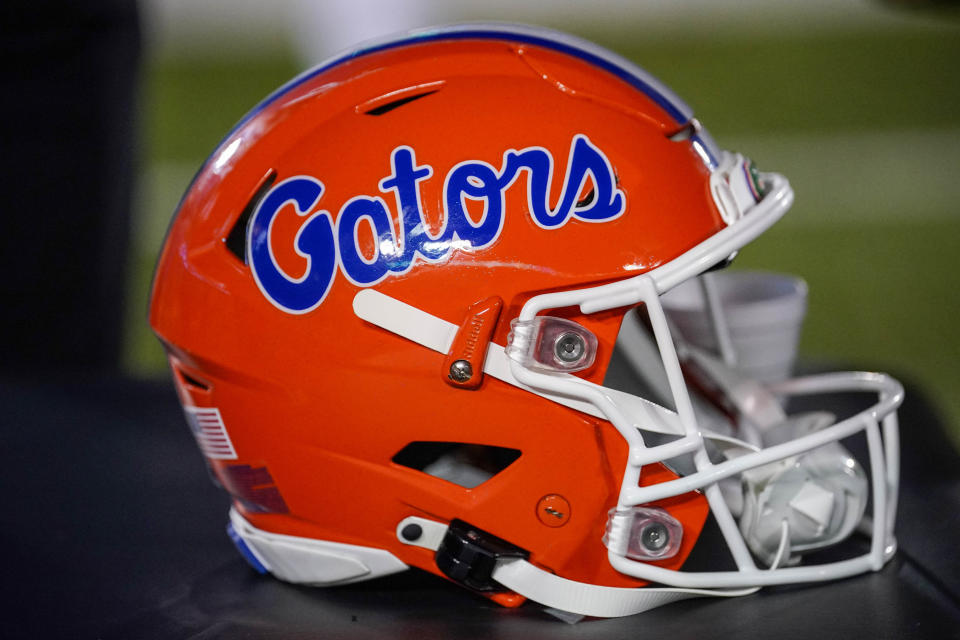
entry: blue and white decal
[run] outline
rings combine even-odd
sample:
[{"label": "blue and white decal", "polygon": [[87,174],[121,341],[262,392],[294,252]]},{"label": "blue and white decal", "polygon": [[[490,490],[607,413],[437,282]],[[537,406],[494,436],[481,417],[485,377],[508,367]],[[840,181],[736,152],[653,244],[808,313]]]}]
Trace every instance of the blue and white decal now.
[{"label": "blue and white decal", "polygon": [[[572,138],[560,197],[554,207],[550,202],[550,188],[554,181],[554,160],[550,151],[540,146],[506,150],[499,168],[479,160],[461,161],[445,175],[443,191],[444,212],[441,230],[433,235],[428,228],[420,195],[420,183],[434,175],[432,166],[418,163],[414,149],[405,145],[395,147],[390,156],[391,173],[379,182],[379,191],[394,201],[394,216],[384,196],[355,195],[341,206],[334,225],[329,211],[312,211],[321,201],[325,185],[314,177],[302,175],[288,178],[273,187],[259,204],[248,227],[247,256],[257,287],[274,306],[290,314],[303,314],[319,307],[333,286],[338,266],[344,277],[357,286],[370,287],[391,276],[408,273],[419,261],[436,262],[448,259],[454,250],[481,251],[495,243],[505,224],[505,193],[525,172],[528,210],[534,223],[544,230],[559,229],[573,219],[591,223],[604,223],[622,216],[626,207],[625,195],[617,186],[612,166],[607,156],[584,135],[578,134]],[[306,260],[306,270],[298,277],[283,271],[274,256],[272,232],[274,220],[290,204],[298,216],[307,217],[295,236],[292,249]],[[376,239],[373,257],[364,256],[357,239],[362,221],[372,229]],[[467,200],[482,203],[482,214],[476,223],[467,212]],[[588,180],[592,180],[593,196],[589,202],[578,205],[578,198]]]},{"label": "blue and white decal", "polygon": [[301,226],[294,240],[294,251],[307,260],[307,267],[302,277],[292,277],[281,269],[276,260],[270,241],[273,223],[278,212],[288,204],[293,204],[297,215],[304,216],[320,201],[325,185],[310,176],[297,176],[285,180],[273,187],[263,199],[251,220],[248,230],[247,250],[253,275],[260,290],[278,307],[289,313],[297,314],[309,312],[319,306],[328,293],[336,268],[336,254],[329,212],[323,211],[315,213]]}]

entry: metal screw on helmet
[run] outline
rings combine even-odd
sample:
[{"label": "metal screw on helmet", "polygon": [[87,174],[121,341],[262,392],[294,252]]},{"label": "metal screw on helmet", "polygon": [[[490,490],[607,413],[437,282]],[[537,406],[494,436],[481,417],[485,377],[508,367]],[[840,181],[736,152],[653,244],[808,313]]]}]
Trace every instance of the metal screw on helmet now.
[{"label": "metal screw on helmet", "polygon": [[584,339],[579,334],[572,332],[567,332],[560,335],[556,340],[554,350],[556,357],[561,361],[567,363],[576,362],[581,359],[584,353],[586,346]]},{"label": "metal screw on helmet", "polygon": [[654,555],[664,549],[670,541],[670,535],[668,529],[664,524],[657,522],[651,522],[641,529],[640,537],[641,545],[649,552]]},{"label": "metal screw on helmet", "polygon": [[461,359],[453,362],[450,367],[449,373],[449,377],[456,382],[466,382],[472,377],[473,373],[471,364],[466,360]]}]

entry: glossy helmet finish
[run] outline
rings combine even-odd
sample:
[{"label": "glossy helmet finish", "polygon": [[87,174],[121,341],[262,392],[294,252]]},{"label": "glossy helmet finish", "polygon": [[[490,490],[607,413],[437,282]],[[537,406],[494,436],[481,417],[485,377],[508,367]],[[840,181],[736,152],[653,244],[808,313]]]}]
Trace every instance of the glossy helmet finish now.
[{"label": "glossy helmet finish", "polygon": [[[880,402],[850,419],[803,427],[811,433],[767,448],[731,435],[713,437],[694,408],[659,295],[724,260],[771,225],[793,201],[788,182],[776,174],[756,174],[747,160],[719,150],[683,102],[644,70],[594,45],[554,32],[518,26],[467,25],[420,32],[368,46],[321,65],[280,88],[243,119],[209,158],[184,197],[159,260],[153,291],[150,322],[166,348],[188,421],[215,476],[234,498],[229,532],[253,566],[294,583],[343,584],[415,567],[449,577],[511,606],[527,597],[559,609],[593,615],[626,615],[688,595],[740,594],[704,590],[823,579],[879,568],[892,551],[896,484],[895,408],[902,397],[896,382],[877,374],[787,381],[773,391],[785,395],[846,387],[879,392]],[[872,550],[863,556],[819,567],[758,568],[749,549],[775,566],[797,561],[795,534],[753,514],[776,539],[772,548],[735,517],[720,493],[721,480],[753,472],[755,489],[798,467],[805,451],[866,431],[871,450],[874,523]],[[602,387],[624,317],[643,305],[669,385],[668,409],[632,394]],[[790,481],[827,512],[808,539],[845,538],[864,507],[835,488],[809,487],[810,472]],[[712,510],[738,570],[705,573],[680,571]],[[734,394],[761,388],[720,374],[721,384]],[[682,588],[670,591],[643,587],[651,581]]]}]

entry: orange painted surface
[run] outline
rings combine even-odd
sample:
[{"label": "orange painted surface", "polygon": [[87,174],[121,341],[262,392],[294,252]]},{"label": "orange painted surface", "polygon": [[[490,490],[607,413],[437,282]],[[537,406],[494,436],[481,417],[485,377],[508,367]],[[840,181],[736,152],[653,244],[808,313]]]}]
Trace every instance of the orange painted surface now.
[{"label": "orange painted surface", "polygon": [[[403,144],[415,150],[417,164],[432,166],[433,175],[419,183],[425,221],[438,229],[444,218],[444,178],[459,162],[480,160],[498,169],[507,150],[542,146],[556,159],[549,201],[558,200],[573,137],[584,135],[609,158],[626,201],[624,214],[604,223],[573,219],[558,229],[541,229],[528,211],[527,174],[522,174],[504,193],[504,224],[496,241],[484,249],[455,248],[438,263],[418,262],[406,273],[372,285],[382,292],[459,326],[471,304],[495,295],[505,302],[491,335],[501,346],[523,302],[535,294],[622,279],[664,264],[724,226],[709,194],[708,170],[689,143],[668,140],[677,124],[646,96],[609,73],[559,51],[495,40],[424,43],[362,56],[309,79],[273,102],[224,140],[186,194],[160,258],[152,298],[150,323],[169,349],[173,366],[206,386],[207,390],[177,380],[184,403],[218,407],[240,459],[228,463],[267,467],[290,512],[285,514],[240,511],[254,526],[269,531],[387,549],[408,564],[436,572],[432,552],[396,541],[395,526],[410,514],[441,520],[461,519],[531,551],[531,561],[571,579],[616,586],[643,584],[611,569],[601,542],[608,510],[615,506],[628,446],[611,425],[488,377],[473,392],[454,388],[440,377],[445,357],[356,318],[350,305],[359,288],[338,272],[327,297],[315,310],[299,315],[284,313],[264,297],[245,263],[226,248],[225,240],[269,171],[276,172],[276,183],[301,174],[317,179],[326,187],[314,210],[336,215],[353,196],[382,197],[396,225],[399,219],[395,198],[377,187],[390,173],[391,152]],[[486,483],[470,490],[390,462],[394,455],[412,441],[454,441],[519,449],[522,457]],[[577,321],[597,335],[600,350],[594,367],[578,375],[601,384],[625,308],[584,316],[575,308],[550,312]],[[306,259],[292,248],[305,219],[288,206],[275,217],[271,244],[278,266],[294,278],[307,270]],[[685,526],[682,553],[662,566],[680,567],[706,519],[707,504],[698,493],[658,502]],[[561,527],[546,527],[535,514],[540,499],[558,493],[570,504],[570,519]],[[368,258],[377,254],[371,226],[361,223],[356,232],[357,249]],[[642,483],[654,483],[674,476],[655,464],[644,469]],[[367,111],[426,91],[430,93],[376,117]],[[475,202],[466,203],[471,216],[480,215]],[[211,461],[216,471],[228,462]]]}]

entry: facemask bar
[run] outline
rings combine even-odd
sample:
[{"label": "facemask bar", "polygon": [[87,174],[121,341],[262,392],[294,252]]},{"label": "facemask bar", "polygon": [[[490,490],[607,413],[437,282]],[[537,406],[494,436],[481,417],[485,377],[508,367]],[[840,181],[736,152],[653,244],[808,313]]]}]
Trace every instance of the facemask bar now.
[{"label": "facemask bar", "polygon": [[[687,573],[661,568],[608,552],[609,563],[622,573],[653,582],[688,588],[718,588],[755,586],[835,579],[881,568],[896,548],[892,532],[896,506],[899,452],[895,411],[903,399],[901,384],[884,374],[849,373],[831,374],[785,381],[770,388],[771,392],[790,396],[842,391],[876,391],[880,399],[873,407],[845,420],[799,438],[715,464],[708,457],[659,296],[676,285],[707,270],[761,234],[788,210],[794,196],[786,179],[774,174],[764,174],[765,196],[723,230],[666,265],[642,275],[595,288],[546,294],[531,299],[524,305],[518,320],[529,321],[545,310],[577,305],[584,314],[645,303],[683,433],[673,441],[647,448],[637,424],[643,425],[643,416],[629,415],[629,409],[608,390],[572,376],[537,372],[511,360],[510,368],[516,379],[546,395],[580,399],[593,405],[609,420],[629,444],[629,454],[616,508],[625,509],[695,490],[703,490],[737,567],[737,571]],[[766,570],[757,567],[717,484],[721,479],[834,442],[861,431],[866,433],[872,475],[873,517],[871,550],[862,556],[833,563]],[[647,487],[639,487],[640,471],[644,465],[668,460],[684,454],[693,454],[695,473],[675,480]]]}]

